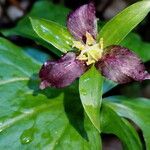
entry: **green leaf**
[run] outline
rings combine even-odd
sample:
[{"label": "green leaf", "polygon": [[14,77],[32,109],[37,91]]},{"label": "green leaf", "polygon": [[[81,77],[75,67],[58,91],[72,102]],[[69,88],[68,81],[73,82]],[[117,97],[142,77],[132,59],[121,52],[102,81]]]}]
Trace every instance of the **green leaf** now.
[{"label": "green leaf", "polygon": [[102,91],[103,79],[99,72],[98,72],[94,66],[92,66],[89,70],[80,77],[79,84],[79,88],[81,101],[83,105],[85,111],[89,117],[94,126],[98,129],[99,133],[100,131],[100,110],[102,99]]},{"label": "green leaf", "polygon": [[62,25],[66,25],[66,19],[68,12],[69,14],[69,9],[66,8],[60,5],[53,4],[53,3],[47,0],[43,0],[45,1],[38,1],[34,4],[30,13],[25,16],[27,17],[25,17],[18,22],[17,26],[11,29],[7,30],[1,30],[2,33],[6,36],[18,35],[24,37],[29,38],[44,46],[50,50],[56,53],[57,54],[61,55],[62,54],[58,51],[52,46],[39,37],[34,31],[32,27],[30,22],[29,17],[41,18],[50,20],[58,23]]},{"label": "green leaf", "polygon": [[79,150],[98,150],[101,148],[100,137],[99,133],[92,124],[88,118],[84,113],[79,97],[79,94],[77,90],[77,85],[73,85],[63,90],[59,90],[50,88],[46,90],[40,91],[38,87],[39,85],[38,76],[37,74],[41,66],[41,64],[29,56],[20,48],[16,46],[4,39],[0,38],[0,94],[0,138],[0,149],[10,150],[14,150],[19,149],[24,150],[31,149],[36,150],[51,149],[56,150],[54,149],[76,150],[77,145]]},{"label": "green leaf", "polygon": [[138,2],[130,6],[121,12],[113,18],[108,22],[106,24],[102,29],[100,32],[100,37],[104,38],[104,45],[105,47],[111,45],[118,44],[124,39],[126,35],[132,31],[145,17],[149,12],[150,10],[150,1],[140,1],[142,2]]},{"label": "green leaf", "polygon": [[40,49],[36,47],[25,47],[23,48],[24,50],[27,54],[35,59],[40,62],[43,63],[48,60],[55,59],[47,53]]},{"label": "green leaf", "polygon": [[123,119],[120,118],[110,107],[105,104],[103,106],[102,104],[101,115],[101,129],[102,133],[110,134],[114,134],[115,135],[122,141],[124,149],[127,150],[142,150],[142,146],[138,135],[134,128],[131,125],[127,120]]},{"label": "green leaf", "polygon": [[144,62],[145,60],[145,62],[150,60],[150,43],[149,43],[142,41],[141,37],[137,34],[133,33],[130,33],[121,43],[121,45],[127,47],[133,51],[139,56],[140,56],[140,57]]},{"label": "green leaf", "polygon": [[38,19],[30,18],[32,25],[32,26],[34,30],[40,38],[41,38],[47,42],[51,44],[62,52],[65,53],[70,50],[72,49],[73,39],[69,32],[68,32],[66,28],[54,22],[42,19]]},{"label": "green leaf", "polygon": [[103,94],[104,94],[110,90],[118,85],[118,84],[104,77],[103,90]]},{"label": "green leaf", "polygon": [[128,98],[117,96],[119,97],[114,97],[106,98],[107,102],[106,101],[107,105],[108,105],[121,116],[128,118],[135,122],[141,129],[143,133],[144,138],[146,143],[146,146],[147,150],[150,150],[150,116],[150,103],[149,99],[139,98]]}]

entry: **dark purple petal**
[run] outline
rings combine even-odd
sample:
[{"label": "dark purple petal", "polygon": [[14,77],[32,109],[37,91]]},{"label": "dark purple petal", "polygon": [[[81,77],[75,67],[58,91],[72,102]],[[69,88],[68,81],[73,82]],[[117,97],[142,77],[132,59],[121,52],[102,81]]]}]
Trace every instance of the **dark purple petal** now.
[{"label": "dark purple petal", "polygon": [[150,79],[150,75],[145,69],[144,65],[135,53],[131,52],[129,49],[119,46],[110,46],[106,48],[106,52],[103,56],[99,62],[97,62],[96,66],[101,73],[106,77],[116,82],[120,83],[120,84],[129,82],[134,80],[137,81],[141,81],[146,79]]},{"label": "dark purple petal", "polygon": [[96,40],[97,28],[97,19],[95,15],[95,7],[93,3],[88,3],[90,4],[86,4],[76,9],[76,10],[69,14],[67,22],[67,25],[68,29],[72,35],[73,35],[76,40],[84,41],[85,43],[85,38],[86,32],[90,33]]},{"label": "dark purple petal", "polygon": [[39,73],[39,78],[40,76],[41,80],[40,88],[43,89],[50,86],[53,87],[60,88],[65,87],[71,84],[75,79],[79,77],[86,71],[87,67],[83,61],[80,61],[76,59],[76,57],[75,53],[70,52],[66,54],[63,57],[57,61],[49,61],[45,62],[41,69]]}]

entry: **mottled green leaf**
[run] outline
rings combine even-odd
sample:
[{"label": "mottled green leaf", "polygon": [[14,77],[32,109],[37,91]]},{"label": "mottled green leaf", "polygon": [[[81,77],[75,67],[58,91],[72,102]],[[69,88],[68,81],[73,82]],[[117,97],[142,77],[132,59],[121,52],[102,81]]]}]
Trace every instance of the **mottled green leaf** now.
[{"label": "mottled green leaf", "polygon": [[40,38],[41,38],[45,41],[51,44],[62,52],[66,53],[68,51],[72,49],[73,39],[69,32],[68,32],[66,28],[52,21],[44,20],[45,19],[40,19],[30,18],[32,26],[34,30]]},{"label": "mottled green leaf", "polygon": [[101,30],[99,36],[103,38],[104,38],[104,45],[105,47],[111,45],[118,44],[124,39],[127,34],[131,32],[145,17],[149,12],[150,10],[150,1],[140,1],[142,2],[138,2],[128,7],[121,12],[104,25],[104,26]]},{"label": "mottled green leaf", "polygon": [[144,138],[146,143],[146,146],[147,150],[150,150],[150,116],[150,101],[149,99],[139,98],[128,98],[117,96],[119,97],[114,97],[106,98],[106,104],[108,105],[121,116],[128,118],[135,122],[141,129],[143,133]]},{"label": "mottled green leaf", "polygon": [[85,110],[85,111],[89,117],[94,126],[100,131],[100,110],[102,99],[102,93],[103,79],[99,72],[98,72],[94,66],[92,66],[89,70],[80,77],[79,84],[79,88],[81,101]]},{"label": "mottled green leaf", "polygon": [[120,118],[110,107],[105,104],[102,105],[101,114],[101,129],[102,133],[111,134],[113,134],[117,136],[121,141],[125,150],[142,150],[142,146],[138,135],[134,128],[131,125],[127,120],[123,119]]},{"label": "mottled green leaf", "polygon": [[4,39],[0,38],[0,105],[0,149],[10,150],[25,150],[29,149],[36,150],[50,149],[55,150],[55,149],[76,150],[77,146],[79,150],[98,150],[101,148],[100,137],[98,131],[94,127],[88,118],[84,113],[79,97],[79,94],[77,90],[77,86],[73,85],[63,90],[49,88],[41,92],[38,87],[39,85],[38,74],[41,64],[29,56],[20,48],[16,46]]}]

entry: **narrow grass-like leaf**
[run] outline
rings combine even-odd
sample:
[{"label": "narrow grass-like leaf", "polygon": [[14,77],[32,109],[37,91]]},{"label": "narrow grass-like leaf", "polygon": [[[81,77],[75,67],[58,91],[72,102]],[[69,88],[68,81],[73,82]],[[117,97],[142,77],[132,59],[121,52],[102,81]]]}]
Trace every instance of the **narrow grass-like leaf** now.
[{"label": "narrow grass-like leaf", "polygon": [[100,110],[102,99],[102,94],[103,78],[99,73],[93,65],[87,72],[80,77],[79,84],[79,89],[81,101],[85,110],[85,111],[93,124],[99,131],[100,133]]},{"label": "narrow grass-like leaf", "polygon": [[66,53],[68,51],[72,49],[72,43],[73,39],[69,32],[68,32],[66,28],[52,21],[44,20],[45,19],[40,19],[30,18],[32,25],[32,26],[34,30],[38,35],[41,38],[47,42],[51,44],[62,52]]},{"label": "narrow grass-like leaf", "polygon": [[119,44],[131,30],[135,28],[145,17],[149,12],[150,10],[150,1],[140,1],[142,2],[138,2],[130,6],[121,12],[104,25],[104,26],[100,32],[99,35],[100,37],[104,38],[104,45],[105,47],[111,45],[115,44]]},{"label": "narrow grass-like leaf", "polygon": [[116,112],[121,116],[128,118],[135,122],[141,129],[143,133],[144,139],[146,143],[146,146],[147,150],[150,150],[150,116],[150,101],[149,99],[139,98],[128,98],[117,96],[119,97],[114,97],[106,98],[105,102]]},{"label": "narrow grass-like leaf", "polygon": [[102,105],[101,114],[101,129],[102,133],[111,134],[113,134],[117,136],[121,141],[125,150],[142,150],[142,145],[140,141],[139,137],[136,131],[132,125],[131,127],[131,125],[127,120],[123,119],[116,114],[114,110],[111,109],[108,105],[104,104]]}]

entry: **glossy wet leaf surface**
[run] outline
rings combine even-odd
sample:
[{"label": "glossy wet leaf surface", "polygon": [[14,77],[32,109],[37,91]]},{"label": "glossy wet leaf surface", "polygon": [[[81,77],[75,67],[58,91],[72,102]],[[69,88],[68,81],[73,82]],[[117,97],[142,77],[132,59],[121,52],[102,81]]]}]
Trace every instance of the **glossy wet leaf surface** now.
[{"label": "glossy wet leaf surface", "polygon": [[134,4],[125,9],[109,21],[104,25],[100,32],[99,36],[104,38],[104,45],[105,47],[110,45],[119,44],[126,36],[132,30],[144,19],[149,12],[150,10],[150,1],[142,1]]},{"label": "glossy wet leaf surface", "polygon": [[145,142],[146,142],[146,146],[147,150],[149,150],[150,148],[150,120],[149,122],[150,114],[150,103],[149,99],[139,98],[127,98],[119,96],[118,97],[106,98],[107,102],[106,100],[107,105],[108,105],[121,116],[125,117],[130,119],[137,124],[140,129],[142,130]]},{"label": "glossy wet leaf surface", "polygon": [[130,123],[123,119],[118,116],[115,111],[110,108],[110,107],[105,104],[102,105],[101,116],[101,129],[102,133],[111,134],[113,134],[117,136],[121,141],[124,149],[127,150],[141,150],[142,148],[142,146],[138,135],[136,131]]},{"label": "glossy wet leaf surface", "polygon": [[100,74],[93,65],[89,70],[80,77],[79,84],[79,88],[81,101],[85,110],[90,119],[93,124],[99,131],[100,133],[100,109],[102,101],[102,92],[103,82],[103,78]]},{"label": "glossy wet leaf surface", "polygon": [[[32,58],[24,53],[21,48],[17,47],[4,39],[0,38],[0,58],[1,62],[0,73],[0,101],[1,99],[0,108],[0,149],[44,149],[76,149],[76,145],[78,145],[78,149],[97,150],[101,149],[100,137],[99,133],[94,127],[91,122],[83,111],[82,105],[79,99],[79,93],[77,92],[78,86],[75,84],[63,90],[49,89],[42,91],[39,90],[38,86],[39,82],[36,74],[39,69],[41,64],[36,61]],[[128,100],[118,97],[114,98],[110,98],[104,99],[105,104],[102,107],[100,115],[101,115],[101,129],[103,133],[109,133],[117,135],[128,149],[135,145],[137,150],[140,145],[137,135],[129,123],[118,117],[115,111],[117,111],[119,115],[129,118],[136,122],[142,129],[144,133],[144,136],[147,142],[147,146],[149,146],[149,111],[150,105],[148,100],[139,99],[134,104],[131,99]],[[126,143],[130,143],[127,147]]]},{"label": "glossy wet leaf surface", "polygon": [[63,90],[49,89],[42,91],[40,91],[38,87],[39,83],[37,76],[37,73],[41,65],[41,64],[23,52],[22,49],[1,38],[0,39],[0,94],[0,140],[0,149],[43,149],[76,149],[77,144],[79,149],[87,149],[99,150],[101,146],[100,141],[100,137],[98,132],[89,120],[84,114],[82,106],[79,99],[78,93],[73,89],[77,88],[75,84],[68,88]]},{"label": "glossy wet leaf surface", "polygon": [[66,28],[52,21],[44,20],[45,19],[40,19],[30,18],[30,19],[33,29],[37,34],[37,35],[45,41],[51,44],[62,52],[66,53],[68,51],[72,50],[73,41],[73,37],[70,34]]}]

